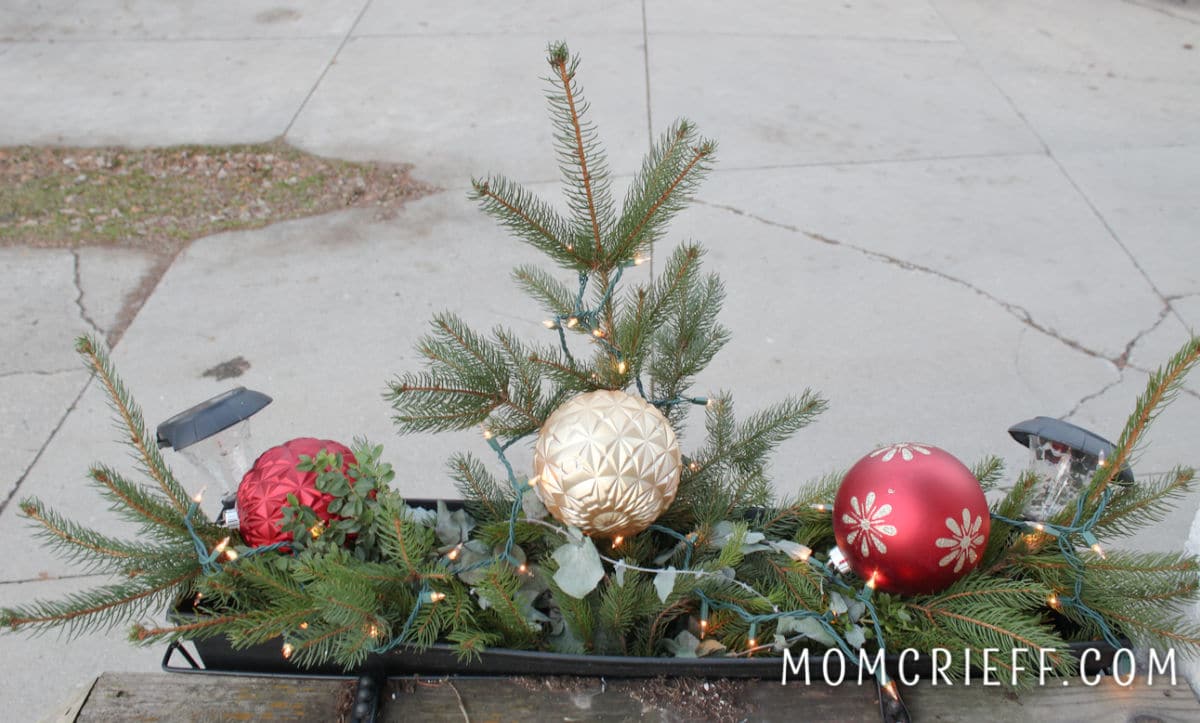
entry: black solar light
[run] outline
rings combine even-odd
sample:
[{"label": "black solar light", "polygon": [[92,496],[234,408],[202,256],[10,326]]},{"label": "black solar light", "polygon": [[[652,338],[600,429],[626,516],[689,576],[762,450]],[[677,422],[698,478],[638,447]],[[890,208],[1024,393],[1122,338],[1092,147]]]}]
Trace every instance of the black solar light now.
[{"label": "black solar light", "polygon": [[238,387],[201,403],[172,417],[157,427],[157,441],[160,448],[169,447],[179,452],[202,472],[211,484],[223,490],[223,498],[231,498],[254,458],[251,454],[249,418],[273,401],[265,394],[242,387]]},{"label": "black solar light", "polygon": [[[1008,431],[1013,438],[1030,449],[1032,470],[1038,474],[1039,482],[1027,499],[1022,513],[1026,520],[1045,521],[1055,516],[1069,503],[1074,501],[1090,482],[1097,469],[1106,464],[1115,451],[1115,445],[1095,433],[1061,420],[1040,416],[1012,426]],[[1124,485],[1134,484],[1134,477],[1129,466],[1123,466],[1116,478],[1116,483]]]}]

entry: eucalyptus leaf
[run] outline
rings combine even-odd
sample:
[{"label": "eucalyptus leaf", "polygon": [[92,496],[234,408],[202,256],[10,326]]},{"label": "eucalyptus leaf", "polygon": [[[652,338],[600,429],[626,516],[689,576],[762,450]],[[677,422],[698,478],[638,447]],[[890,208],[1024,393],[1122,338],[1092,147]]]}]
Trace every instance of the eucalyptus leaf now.
[{"label": "eucalyptus leaf", "polygon": [[548,511],[538,496],[535,490],[529,489],[523,493],[521,501],[524,515],[527,519],[542,520],[548,516]]},{"label": "eucalyptus leaf", "polygon": [[680,632],[674,639],[667,639],[663,641],[664,648],[675,657],[684,658],[693,658],[698,657],[697,650],[699,648],[701,641],[689,632],[685,630]]},{"label": "eucalyptus leaf", "polygon": [[584,538],[578,542],[569,542],[559,547],[553,552],[552,557],[558,564],[558,569],[554,576],[554,580],[564,593],[576,598],[583,598],[594,590],[604,576],[603,564],[591,538]]},{"label": "eucalyptus leaf", "polygon": [[780,619],[777,625],[777,633],[786,637],[798,634],[829,647],[836,645],[835,640],[814,617],[789,617]]},{"label": "eucalyptus leaf", "polygon": [[410,505],[406,505],[406,511],[409,519],[416,524],[425,527],[431,528],[436,526],[438,515],[436,511],[427,508],[415,507]]},{"label": "eucalyptus leaf", "polygon": [[463,509],[450,512],[443,501],[439,500],[437,504],[437,520],[435,528],[436,535],[443,544],[450,545],[456,545],[469,539],[469,534],[475,525],[473,518]]},{"label": "eucalyptus leaf", "polygon": [[860,625],[853,625],[849,631],[843,636],[848,644],[855,648],[861,648],[866,642],[865,630]]},{"label": "eucalyptus leaf", "polygon": [[677,570],[672,566],[661,571],[656,574],[653,583],[656,590],[661,601],[665,603],[673,591],[677,575]]}]

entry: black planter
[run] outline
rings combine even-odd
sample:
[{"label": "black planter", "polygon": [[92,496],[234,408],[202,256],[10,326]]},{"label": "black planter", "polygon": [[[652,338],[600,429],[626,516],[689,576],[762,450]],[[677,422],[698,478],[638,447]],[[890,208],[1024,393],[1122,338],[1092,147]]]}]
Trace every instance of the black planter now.
[{"label": "black planter", "polygon": [[[358,677],[363,670],[390,677],[463,675],[486,676],[558,675],[623,678],[684,677],[776,679],[782,676],[783,657],[766,655],[749,658],[690,658],[580,655],[508,649],[489,649],[472,661],[461,661],[452,645],[435,644],[424,650],[400,648],[387,654],[372,654],[360,668],[348,670],[332,664],[303,668],[283,657],[279,643],[272,642],[235,650],[224,637],[191,641],[200,660],[195,660],[179,645],[170,646],[163,660],[163,669],[174,672],[205,672],[225,674],[276,675],[307,677]],[[1084,671],[1093,675],[1111,668],[1116,649],[1102,641],[1070,643],[1070,652],[1084,662]],[[904,670],[908,676],[918,675],[927,680],[932,672],[932,659],[923,655],[905,660]],[[197,620],[190,601],[180,603],[170,614],[173,623],[186,624]],[[820,676],[822,650],[813,650],[809,664],[815,678]],[[893,677],[898,675],[901,657],[894,654],[887,657],[886,666]],[[437,500],[408,500],[410,505],[433,509]],[[173,665],[172,660],[177,652],[190,664],[186,668]],[[848,679],[854,677],[855,660],[846,659]],[[451,510],[461,508],[462,500],[443,500]],[[1082,658],[1089,648],[1098,651]]]}]

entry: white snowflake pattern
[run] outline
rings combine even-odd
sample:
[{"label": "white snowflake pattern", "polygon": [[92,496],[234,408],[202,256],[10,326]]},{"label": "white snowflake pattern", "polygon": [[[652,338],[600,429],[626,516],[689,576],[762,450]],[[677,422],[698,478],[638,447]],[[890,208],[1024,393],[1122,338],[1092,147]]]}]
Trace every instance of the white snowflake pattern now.
[{"label": "white snowflake pattern", "polygon": [[860,545],[860,552],[863,557],[869,557],[872,545],[880,555],[887,554],[887,547],[882,537],[895,535],[897,531],[894,525],[886,524],[885,517],[892,512],[892,505],[886,504],[875,507],[875,492],[869,492],[861,504],[856,496],[852,496],[850,500],[851,512],[843,513],[842,522],[853,527],[847,536],[847,542],[852,546],[856,544]]},{"label": "white snowflake pattern", "polygon": [[938,562],[939,567],[945,567],[953,563],[955,573],[961,572],[966,563],[974,565],[978,558],[977,548],[984,543],[984,537],[981,533],[982,517],[977,515],[973,519],[969,509],[963,508],[961,524],[953,518],[946,518],[945,523],[951,533],[951,537],[938,537],[934,544],[939,548],[949,548],[949,552]]},{"label": "white snowflake pattern", "polygon": [[931,450],[925,446],[912,443],[901,443],[878,449],[868,455],[873,458],[882,455],[881,462],[888,462],[899,455],[900,459],[906,462],[914,459],[914,455],[918,454],[927,456],[931,454]]}]

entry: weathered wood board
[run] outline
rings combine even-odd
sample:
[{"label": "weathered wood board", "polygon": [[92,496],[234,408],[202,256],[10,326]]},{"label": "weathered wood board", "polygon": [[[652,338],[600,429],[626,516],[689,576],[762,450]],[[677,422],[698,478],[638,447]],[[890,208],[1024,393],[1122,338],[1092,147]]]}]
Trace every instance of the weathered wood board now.
[{"label": "weathered wood board", "polygon": [[[573,721],[800,720],[879,721],[878,704],[873,686],[782,686],[776,681],[621,680],[533,678],[504,679],[392,680],[386,694],[383,721],[500,721],[567,720]],[[119,721],[334,721],[347,711],[353,684],[347,681],[142,673],[105,673],[96,682],[74,721]],[[904,689],[904,698],[915,721],[1200,721],[1200,705],[1185,682],[1121,687],[1106,677],[1100,685],[1038,688],[1018,694],[992,687],[922,685]]]}]

